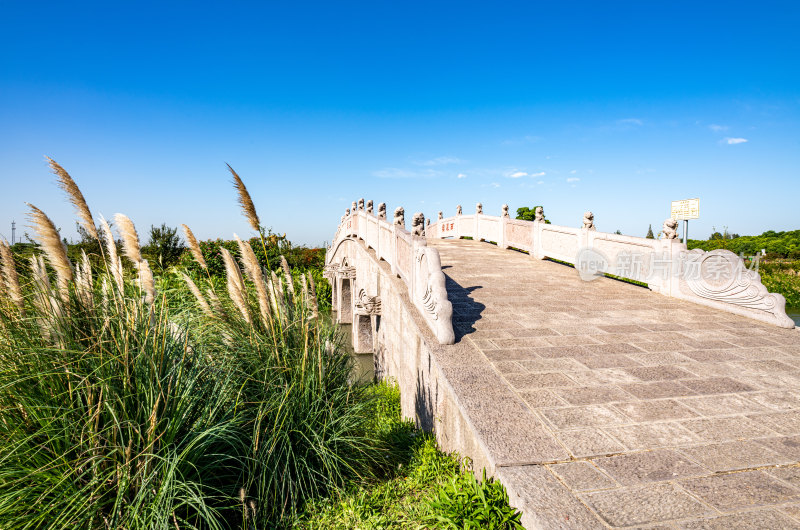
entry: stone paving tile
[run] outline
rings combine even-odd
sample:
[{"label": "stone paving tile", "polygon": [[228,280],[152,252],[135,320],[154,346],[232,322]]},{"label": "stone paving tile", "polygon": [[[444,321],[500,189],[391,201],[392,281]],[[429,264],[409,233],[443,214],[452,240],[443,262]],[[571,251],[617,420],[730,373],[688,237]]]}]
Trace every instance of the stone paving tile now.
[{"label": "stone paving tile", "polygon": [[590,462],[581,461],[559,464],[552,464],[548,466],[552,472],[556,474],[569,488],[575,491],[588,491],[606,489],[618,487],[617,483],[607,475],[603,473]]},{"label": "stone paving tile", "polygon": [[537,354],[540,358],[555,358],[581,356],[587,353],[583,350],[584,346],[548,346],[546,347],[537,347],[532,349],[533,353]]},{"label": "stone paving tile", "polygon": [[649,352],[678,352],[687,349],[686,344],[682,342],[673,340],[669,341],[649,342],[643,342],[634,341],[633,345],[642,350]]},{"label": "stone paving tile", "polygon": [[608,369],[601,369],[573,371],[563,372],[578,385],[585,386],[611,385],[615,384],[637,382],[638,379],[618,368],[612,368]]},{"label": "stone paving tile", "polygon": [[717,394],[742,392],[754,390],[754,388],[746,384],[740,382],[728,377],[712,377],[692,380],[683,380],[682,384],[689,388],[698,394]]},{"label": "stone paving tile", "polygon": [[528,405],[533,408],[552,407],[556,407],[569,405],[550,390],[527,390],[525,391],[520,391],[519,394]]},{"label": "stone paving tile", "polygon": [[629,366],[641,366],[641,363],[631,355],[617,354],[610,354],[608,355],[586,356],[580,358],[578,362],[587,367],[592,369],[601,368],[615,368]]},{"label": "stone paving tile", "polygon": [[746,471],[685,480],[680,482],[682,487],[704,501],[718,509],[726,511],[744,508],[749,506],[777,504],[795,500],[800,496],[800,490],[760,471]]},{"label": "stone paving tile", "polygon": [[724,376],[737,378],[744,373],[741,369],[728,362],[693,362],[685,365],[685,369],[698,378],[710,378]]},{"label": "stone paving tile", "polygon": [[713,514],[713,510],[706,505],[698,501],[674,484],[666,483],[632,487],[623,489],[595,492],[582,495],[588,505],[596,511],[611,527],[624,526],[630,526],[661,522],[692,517],[700,517]]},{"label": "stone paving tile", "polygon": [[783,410],[800,409],[800,393],[787,390],[771,391],[747,394],[749,399],[767,408],[774,410]]},{"label": "stone paving tile", "polygon": [[750,360],[786,358],[786,354],[782,351],[780,347],[747,347],[743,348],[740,348],[735,352],[745,359]]},{"label": "stone paving tile", "polygon": [[537,354],[533,352],[533,348],[509,348],[511,349],[493,350],[484,350],[483,353],[491,362],[502,361],[515,361],[536,359],[540,358]]},{"label": "stone paving tile", "polygon": [[731,362],[732,365],[741,369],[743,373],[767,374],[771,374],[775,372],[797,372],[797,368],[793,366],[777,360],[761,360],[759,361],[749,361]]},{"label": "stone paving tile", "polygon": [[[677,352],[655,352],[653,353],[641,353],[627,354],[626,356],[646,366],[677,365],[683,365],[695,362],[693,360]],[[681,366],[681,368],[686,368],[686,366]]]},{"label": "stone paving tile", "polygon": [[753,421],[758,421],[766,425],[781,435],[796,435],[800,434],[800,410],[792,410],[790,411],[749,416]]},{"label": "stone paving tile", "polygon": [[724,395],[713,395],[698,397],[690,397],[680,398],[679,402],[702,415],[707,416],[721,416],[741,414],[756,412],[763,412],[767,410],[764,406],[750,399],[759,394],[748,394],[746,398],[742,396],[734,394],[728,394]]},{"label": "stone paving tile", "polygon": [[604,433],[596,429],[583,429],[579,430],[557,431],[556,436],[569,451],[574,458],[586,458],[596,456],[603,456],[622,452],[625,448],[621,444]]},{"label": "stone paving tile", "polygon": [[620,385],[623,390],[641,399],[653,399],[694,395],[697,393],[678,381],[666,381],[664,382],[644,383]]},{"label": "stone paving tile", "polygon": [[665,423],[640,424],[615,427],[605,427],[605,431],[618,440],[629,450],[638,450],[661,447],[670,447],[700,443],[702,439],[678,423],[672,422]]},{"label": "stone paving tile", "polygon": [[766,472],[770,475],[787,482],[796,487],[800,487],[800,467],[793,465],[788,467],[783,467],[766,470]]},{"label": "stone paving tile", "polygon": [[580,427],[599,427],[626,423],[630,421],[628,418],[611,407],[606,405],[588,405],[584,406],[579,406],[560,408],[542,409],[541,412],[543,416],[553,424],[555,428],[560,430],[567,429],[572,429]]},{"label": "stone paving tile", "polygon": [[619,403],[614,403],[612,406],[636,422],[644,422],[683,419],[697,417],[697,413],[681,404],[677,401],[670,399],[664,400],[656,400],[638,401]]},{"label": "stone paving tile", "polygon": [[528,372],[548,372],[572,370],[579,370],[584,368],[582,364],[571,358],[548,358],[546,359],[535,359],[523,361],[518,361],[518,364],[524,368]]},{"label": "stone paving tile", "polygon": [[650,366],[646,367],[624,368],[626,372],[642,381],[662,381],[689,378],[694,375],[681,368],[676,366]]},{"label": "stone paving tile", "polygon": [[693,351],[685,350],[681,350],[681,354],[684,356],[699,362],[715,362],[728,361],[743,360],[746,358],[733,349],[723,349],[721,350],[711,349],[709,350],[697,350]]},{"label": "stone paving tile", "polygon": [[775,529],[796,530],[800,529],[800,522],[793,519],[773,509],[765,509],[745,512],[713,518],[678,523],[678,528],[688,530],[742,530],[765,529]]},{"label": "stone paving tile", "polygon": [[526,371],[523,366],[519,363],[514,361],[499,361],[493,363],[494,367],[502,374],[522,373]]},{"label": "stone paving tile", "polygon": [[591,529],[604,528],[599,519],[583,504],[544,466],[525,466],[499,468],[496,474],[509,491],[510,504],[523,510],[523,524],[528,528],[538,528]]},{"label": "stone paving tile", "polygon": [[587,386],[583,387],[575,387],[567,389],[559,389],[555,391],[561,398],[573,405],[584,405],[613,402],[614,401],[623,401],[631,398],[630,394],[623,392],[620,388],[613,386]]},{"label": "stone paving tile", "polygon": [[762,423],[750,419],[744,416],[733,416],[720,418],[705,418],[681,421],[681,425],[695,434],[703,441],[718,442],[741,439],[775,436],[776,433]]},{"label": "stone paving tile", "polygon": [[657,449],[650,451],[631,453],[602,458],[597,458],[592,461],[596,466],[624,486],[629,486],[651,482],[666,481],[695,476],[708,475],[708,470],[678,452],[668,449]]},{"label": "stone paving tile", "polygon": [[515,388],[519,390],[524,390],[555,387],[574,386],[574,382],[559,372],[551,372],[547,373],[527,373],[509,374],[505,375],[506,380]]},{"label": "stone paving tile", "polygon": [[569,335],[565,336],[554,336],[544,337],[544,340],[552,346],[571,346],[580,345],[601,344],[600,341],[588,335]]},{"label": "stone paving tile", "polygon": [[800,461],[800,436],[794,436],[792,437],[783,437],[763,439],[757,442],[775,452],[796,461]]},{"label": "stone paving tile", "polygon": [[607,343],[609,344],[585,345],[583,347],[583,351],[589,355],[616,354],[636,353],[643,351],[628,343]]},{"label": "stone paving tile", "polygon": [[729,442],[681,448],[680,451],[701,464],[715,472],[725,472],[772,465],[784,464],[792,461],[754,441],[734,441]]}]

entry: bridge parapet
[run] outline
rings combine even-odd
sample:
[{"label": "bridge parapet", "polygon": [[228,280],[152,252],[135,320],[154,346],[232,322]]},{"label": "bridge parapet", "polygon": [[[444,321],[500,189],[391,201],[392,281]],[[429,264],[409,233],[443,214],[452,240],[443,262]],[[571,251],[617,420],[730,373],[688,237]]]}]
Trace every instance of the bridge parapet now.
[{"label": "bridge parapet", "polygon": [[424,218],[419,213],[414,216],[414,233],[406,231],[403,208],[396,209],[393,222],[387,222],[384,203],[379,204],[377,216],[372,213],[372,200],[367,203],[367,210],[362,199],[353,204],[342,219],[332,243],[326,255],[326,273],[333,286],[334,304],[339,321],[348,322],[359,317],[354,309],[359,302],[354,295],[368,296],[374,280],[359,277],[358,268],[353,265],[353,258],[344,247],[361,241],[365,247],[373,250],[377,259],[385,261],[391,268],[392,273],[402,279],[408,290],[409,296],[440,344],[454,344],[455,338],[452,323],[452,305],[448,299],[439,254],[435,248],[429,248],[424,234]]},{"label": "bridge parapet", "polygon": [[592,280],[606,273],[644,283],[652,290],[667,296],[678,298],[713,307],[786,328],[794,328],[794,321],[786,315],[784,296],[767,291],[756,271],[747,269],[742,258],[727,250],[704,251],[699,249],[690,250],[677,239],[675,219],[665,220],[662,239],[650,239],[596,231],[592,212],[584,213],[582,229],[545,223],[541,212],[537,212],[535,221],[510,219],[505,206],[501,217],[482,214],[482,205],[478,203],[475,214],[463,215],[459,205],[455,216],[438,219],[426,228],[427,238],[469,238],[493,242],[502,248],[513,248],[526,251],[535,259],[551,258],[574,265],[584,280]]}]

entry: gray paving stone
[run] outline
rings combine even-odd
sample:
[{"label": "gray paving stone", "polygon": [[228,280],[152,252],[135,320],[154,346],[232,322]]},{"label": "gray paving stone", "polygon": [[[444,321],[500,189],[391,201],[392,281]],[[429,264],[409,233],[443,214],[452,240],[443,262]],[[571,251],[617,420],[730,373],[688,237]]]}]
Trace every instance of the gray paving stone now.
[{"label": "gray paving stone", "polygon": [[718,416],[762,412],[766,410],[762,405],[750,400],[758,394],[748,394],[746,398],[742,396],[733,394],[726,395],[716,395],[697,397],[680,398],[678,401],[682,404],[699,413],[705,416]]},{"label": "gray paving stone", "polygon": [[717,377],[715,378],[707,378],[692,380],[683,380],[682,383],[683,384],[698,394],[715,394],[745,392],[755,389],[748,385],[727,377]]},{"label": "gray paving stone", "polygon": [[631,419],[637,422],[644,422],[690,418],[699,416],[698,414],[677,401],[670,399],[658,400],[637,401],[613,404],[613,407],[617,409]]},{"label": "gray paving stone", "polygon": [[596,429],[583,429],[579,430],[569,430],[556,432],[556,436],[567,449],[574,458],[585,458],[597,456],[602,456],[614,454],[624,451],[624,446],[601,431]]},{"label": "gray paving stone", "polygon": [[564,406],[568,404],[561,399],[554,393],[548,390],[525,390],[518,393],[528,405],[533,408],[554,407]]},{"label": "gray paving stone", "polygon": [[591,463],[584,461],[549,465],[550,470],[556,474],[568,487],[574,491],[588,491],[606,489],[618,487],[617,483],[607,475],[603,473]]},{"label": "gray paving stone", "polygon": [[748,416],[755,421],[760,422],[766,425],[776,432],[783,435],[800,435],[800,410],[792,410],[783,412]]},{"label": "gray paving stone", "polygon": [[616,386],[588,386],[584,387],[575,387],[567,389],[558,389],[553,391],[563,399],[573,405],[583,405],[605,403],[630,399],[632,396],[626,393]]},{"label": "gray paving stone", "polygon": [[625,368],[625,371],[642,381],[663,381],[690,378],[694,375],[679,367],[675,366],[651,366],[649,367],[641,367]]},{"label": "gray paving stone", "polygon": [[638,450],[661,447],[671,447],[698,443],[702,440],[693,433],[675,422],[640,424],[605,428],[605,431],[618,440],[627,448],[631,450]]},{"label": "gray paving stone", "polygon": [[685,480],[680,482],[681,486],[690,492],[716,508],[724,511],[735,510],[756,505],[764,505],[784,503],[796,499],[800,494],[800,490],[784,483],[760,471],[745,471],[741,472]]},{"label": "gray paving stone", "polygon": [[786,464],[790,460],[754,441],[734,441],[722,443],[680,448],[680,451],[711,470],[715,472],[723,472],[748,469],[770,465]]},{"label": "gray paving stone", "polygon": [[758,440],[759,443],[781,455],[800,462],[800,436],[795,436],[791,437],[784,437],[770,438]]},{"label": "gray paving stone", "polygon": [[800,529],[800,522],[772,509],[744,512],[725,516],[679,523],[677,528],[689,530],[742,530],[765,529],[778,529],[795,530]]},{"label": "gray paving stone", "polygon": [[800,467],[793,465],[792,466],[775,468],[766,470],[768,474],[791,484],[796,487],[800,487]]},{"label": "gray paving stone", "polygon": [[608,405],[590,405],[559,408],[545,409],[541,411],[545,418],[551,422],[556,429],[562,430],[573,429],[581,427],[600,427],[625,423],[631,421],[625,416]]},{"label": "gray paving stone", "polygon": [[600,516],[612,527],[641,525],[648,523],[655,523],[687,518],[710,515],[714,513],[708,506],[699,502],[684,491],[673,484],[665,483],[633,487],[622,489],[589,493],[583,495],[588,505],[600,514]]},{"label": "gray paving stone", "polygon": [[587,367],[592,369],[603,368],[615,368],[629,366],[640,366],[641,364],[633,355],[615,354],[611,354],[609,355],[602,355],[581,357],[578,362]]},{"label": "gray paving stone", "polygon": [[680,478],[704,475],[708,474],[708,470],[692,461],[684,455],[669,449],[659,449],[650,451],[630,453],[603,458],[597,458],[592,461],[598,468],[604,471],[622,485],[629,486],[651,482],[674,480]]},{"label": "gray paving stone", "polygon": [[632,384],[619,385],[623,390],[640,399],[653,399],[696,395],[696,392],[681,383],[677,381],[663,381],[661,382]]},{"label": "gray paving stone", "polygon": [[743,416],[733,416],[735,417],[711,418],[704,418],[682,421],[681,425],[694,433],[701,439],[705,441],[717,442],[773,436],[777,433],[760,423]]}]

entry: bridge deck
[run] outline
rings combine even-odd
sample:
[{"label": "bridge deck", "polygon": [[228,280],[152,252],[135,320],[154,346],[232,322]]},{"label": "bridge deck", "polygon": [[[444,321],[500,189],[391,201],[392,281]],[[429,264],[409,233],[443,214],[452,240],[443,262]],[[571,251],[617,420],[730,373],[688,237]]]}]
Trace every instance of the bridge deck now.
[{"label": "bridge deck", "polygon": [[649,290],[609,279],[582,282],[574,269],[475,241],[429,240],[440,252],[454,311],[457,345],[464,355],[463,365],[451,368],[449,377],[472,423],[498,467],[498,475],[515,488],[538,526],[587,528],[659,525],[674,528],[725,527],[800,528],[800,333],[653,293]]}]

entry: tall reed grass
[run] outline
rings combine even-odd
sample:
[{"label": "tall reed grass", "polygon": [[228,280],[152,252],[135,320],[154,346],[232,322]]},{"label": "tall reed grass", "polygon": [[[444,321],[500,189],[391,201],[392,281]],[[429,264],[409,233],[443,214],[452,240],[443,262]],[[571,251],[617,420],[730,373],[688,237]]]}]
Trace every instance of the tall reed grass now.
[{"label": "tall reed grass", "polygon": [[[135,226],[127,217],[117,216],[124,243],[123,254],[116,248],[108,222],[100,222],[101,256],[91,257],[102,265],[93,269],[88,256],[72,265],[50,231],[54,225],[42,210],[31,207],[43,254],[32,257],[30,271],[18,271],[5,245],[0,246],[0,463],[0,527],[11,529],[36,528],[270,528],[290,525],[306,501],[325,494],[356,478],[371,477],[382,465],[386,446],[369,433],[377,398],[368,389],[351,384],[352,365],[334,325],[318,311],[313,281],[303,275],[294,283],[288,266],[278,275],[261,270],[242,241],[242,263],[226,259],[227,285],[206,274],[180,273],[187,286],[164,288],[165,278],[154,278],[140,254]],[[77,185],[60,166],[51,161],[85,226],[95,223]],[[135,269],[121,267],[123,258],[135,261]],[[251,201],[244,214],[256,214]]]}]

